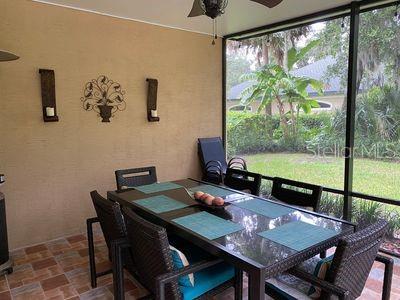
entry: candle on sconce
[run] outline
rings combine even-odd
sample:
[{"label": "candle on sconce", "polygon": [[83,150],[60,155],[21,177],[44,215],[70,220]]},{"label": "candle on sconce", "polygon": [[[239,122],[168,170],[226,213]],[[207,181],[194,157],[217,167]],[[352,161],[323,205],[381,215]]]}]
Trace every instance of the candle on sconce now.
[{"label": "candle on sconce", "polygon": [[158,117],[158,113],[157,110],[151,110],[151,117],[155,118]]},{"label": "candle on sconce", "polygon": [[54,107],[46,107],[46,116],[50,117],[54,117],[55,115],[55,111]]}]

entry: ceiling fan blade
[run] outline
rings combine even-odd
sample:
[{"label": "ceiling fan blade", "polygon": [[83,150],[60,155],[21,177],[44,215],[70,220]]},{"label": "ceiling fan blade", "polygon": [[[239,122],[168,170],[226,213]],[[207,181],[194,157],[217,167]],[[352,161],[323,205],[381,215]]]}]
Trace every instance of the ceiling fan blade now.
[{"label": "ceiling fan blade", "polygon": [[268,6],[266,7],[272,8],[276,6],[282,2],[284,0],[249,0],[255,2],[256,2],[265,6]]},{"label": "ceiling fan blade", "polygon": [[18,59],[19,57],[14,54],[7,51],[0,50],[0,62],[5,61],[10,61]]},{"label": "ceiling fan blade", "polygon": [[205,13],[200,3],[201,0],[194,0],[192,8],[188,16],[189,17],[194,17],[204,15]]}]

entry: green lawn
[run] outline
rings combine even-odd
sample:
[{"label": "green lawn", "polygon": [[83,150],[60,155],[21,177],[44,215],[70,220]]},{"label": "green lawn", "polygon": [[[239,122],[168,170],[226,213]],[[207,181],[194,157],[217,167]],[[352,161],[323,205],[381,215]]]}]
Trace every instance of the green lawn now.
[{"label": "green lawn", "polygon": [[[270,176],[277,176],[321,185],[334,188],[343,189],[344,173],[344,159],[331,157],[325,158],[316,157],[306,154],[300,154],[284,153],[272,154],[268,153],[245,156],[250,170],[259,173]],[[354,171],[353,190],[359,192],[387,198],[400,199],[400,163],[379,161],[367,159],[355,159],[354,164]]]}]

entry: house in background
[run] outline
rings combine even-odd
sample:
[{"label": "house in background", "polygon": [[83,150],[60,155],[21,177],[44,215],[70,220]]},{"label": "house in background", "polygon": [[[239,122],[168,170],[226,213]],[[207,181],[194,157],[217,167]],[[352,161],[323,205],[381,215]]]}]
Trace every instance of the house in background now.
[{"label": "house in background", "polygon": [[[324,91],[323,95],[318,95],[318,93],[309,86],[307,89],[309,96],[317,100],[320,106],[321,107],[313,109],[314,112],[329,111],[340,108],[342,107],[345,101],[345,91],[341,85],[339,77],[333,77],[327,78],[328,68],[334,64],[335,64],[335,60],[331,55],[301,68],[295,70],[291,73],[296,76],[300,76],[309,77],[324,82]],[[227,110],[232,111],[244,111],[245,109],[250,112],[256,112],[260,104],[260,101],[255,101],[249,106],[245,107],[241,102],[242,93],[254,83],[252,81],[246,81],[234,86],[228,91],[227,98]],[[272,108],[272,113],[277,114],[278,112],[277,105],[273,103]]]}]

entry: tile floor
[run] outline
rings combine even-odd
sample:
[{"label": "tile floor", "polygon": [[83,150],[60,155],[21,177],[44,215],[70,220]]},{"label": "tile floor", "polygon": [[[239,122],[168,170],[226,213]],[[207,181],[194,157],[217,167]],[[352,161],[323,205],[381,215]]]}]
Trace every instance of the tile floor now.
[{"label": "tile floor", "polygon": [[[111,274],[105,276],[98,279],[98,285],[97,289],[91,289],[88,261],[87,241],[85,234],[81,234],[60,239],[14,251],[11,254],[13,258],[15,265],[13,274],[0,276],[0,300],[13,299],[80,299],[86,300],[93,299],[113,299],[112,278]],[[383,267],[376,262],[371,272],[365,289],[361,298],[371,300],[380,298],[383,274]],[[106,245],[99,229],[95,233],[96,256],[98,271],[107,270],[110,266]],[[134,299],[144,296],[147,292],[136,283],[127,273],[125,279],[125,285],[126,299]],[[396,260],[394,271],[392,294],[392,299],[400,299],[400,260]],[[216,298],[220,299],[233,299],[233,290],[228,290]],[[247,283],[245,278],[244,288],[245,296]]]}]

